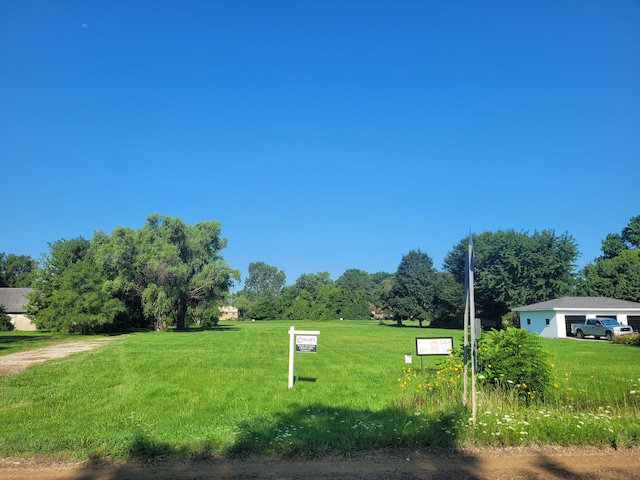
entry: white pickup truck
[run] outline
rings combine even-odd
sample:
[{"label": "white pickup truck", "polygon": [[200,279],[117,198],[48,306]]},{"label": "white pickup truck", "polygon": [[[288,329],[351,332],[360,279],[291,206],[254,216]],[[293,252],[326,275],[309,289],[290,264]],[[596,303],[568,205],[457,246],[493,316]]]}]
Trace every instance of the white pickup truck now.
[{"label": "white pickup truck", "polygon": [[571,325],[571,333],[580,339],[584,338],[586,336],[594,336],[595,338],[606,337],[607,340],[611,340],[613,336],[633,334],[633,329],[629,326],[617,322],[617,320],[612,318],[592,318],[587,320],[583,323],[576,323]]}]

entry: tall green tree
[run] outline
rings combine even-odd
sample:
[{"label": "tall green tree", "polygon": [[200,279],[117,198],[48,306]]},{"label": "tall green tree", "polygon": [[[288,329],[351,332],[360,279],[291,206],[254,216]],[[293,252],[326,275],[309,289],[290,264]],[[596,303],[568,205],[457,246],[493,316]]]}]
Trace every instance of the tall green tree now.
[{"label": "tall green tree", "polygon": [[62,331],[86,333],[107,330],[131,328],[152,322],[159,331],[173,324],[179,329],[186,329],[188,317],[198,324],[216,322],[217,308],[227,294],[233,280],[239,278],[238,272],[227,266],[219,251],[226,246],[226,239],[219,238],[220,226],[217,221],[201,222],[188,227],[181,219],[152,214],[140,230],[118,227],[109,235],[97,231],[90,242],[82,238],[57,241],[50,245],[51,253],[45,257],[37,277],[27,312],[40,328]]},{"label": "tall green tree", "polygon": [[251,262],[248,267],[248,276],[245,282],[245,289],[250,296],[259,297],[265,295],[274,298],[281,294],[286,282],[286,276],[284,270],[278,270],[277,267],[269,265],[263,262]]},{"label": "tall green tree", "polygon": [[117,316],[125,311],[125,306],[119,299],[113,298],[104,286],[105,279],[102,271],[96,262],[90,242],[81,237],[69,240],[61,239],[50,244],[50,253],[43,259],[43,268],[39,270],[33,286],[34,290],[30,295],[30,301],[27,307],[27,313],[39,329],[61,332],[86,334],[104,331],[114,321]]},{"label": "tall green tree", "polygon": [[[572,293],[575,283],[573,272],[578,252],[575,240],[566,233],[557,236],[553,230],[537,231],[530,235],[526,232],[517,232],[513,230],[486,232],[474,236],[475,269],[475,299],[479,318],[492,321],[501,329],[503,317],[514,307],[548,300]],[[459,284],[464,284],[465,258],[468,246],[468,240],[465,236],[444,259],[445,270],[451,273]]]},{"label": "tall green tree", "polygon": [[433,304],[433,319],[431,326],[460,327],[463,325],[464,305],[464,287],[456,281],[453,275],[448,272],[436,272],[435,281],[435,288]]},{"label": "tall green tree", "polygon": [[349,269],[342,274],[336,281],[336,285],[340,290],[340,297],[336,300],[339,305],[336,313],[340,318],[355,319],[368,319],[371,315],[371,311],[375,309],[376,289],[376,285],[371,275],[365,271],[357,269]]},{"label": "tall green tree", "polygon": [[640,302],[640,216],[635,216],[630,219],[629,223],[620,234],[609,234],[602,243],[602,249],[603,255],[585,266],[581,273],[578,290],[579,294],[590,296],[601,296],[631,301]]},{"label": "tall green tree", "polygon": [[285,288],[283,294],[280,298],[283,309],[282,317],[285,319],[296,320],[310,319],[311,315],[311,309],[314,299],[307,290],[298,288],[294,285]]},{"label": "tall green tree", "polygon": [[35,275],[37,268],[37,262],[29,256],[23,255],[6,254],[0,251],[0,287],[30,287]]},{"label": "tall green tree", "polygon": [[220,223],[215,221],[200,222],[188,227],[180,218],[151,214],[141,229],[135,232],[128,229],[117,228],[110,237],[101,239],[100,257],[106,270],[111,272],[110,286],[113,291],[127,295],[132,294],[139,298],[144,315],[153,318],[156,330],[163,330],[173,323],[180,330],[185,329],[188,309],[196,307],[203,302],[213,303],[223,300],[234,280],[239,280],[239,272],[227,266],[219,251],[227,246],[227,240],[220,237]]},{"label": "tall green tree", "polygon": [[307,291],[312,298],[316,298],[322,285],[329,285],[333,283],[328,272],[322,271],[315,274],[304,274],[300,275],[294,284],[296,288]]},{"label": "tall green tree", "polygon": [[394,276],[393,284],[388,297],[388,303],[393,312],[393,317],[399,326],[405,320],[417,320],[422,327],[424,321],[433,320],[436,271],[433,267],[433,261],[427,254],[418,250],[411,250],[408,254],[404,255]]}]

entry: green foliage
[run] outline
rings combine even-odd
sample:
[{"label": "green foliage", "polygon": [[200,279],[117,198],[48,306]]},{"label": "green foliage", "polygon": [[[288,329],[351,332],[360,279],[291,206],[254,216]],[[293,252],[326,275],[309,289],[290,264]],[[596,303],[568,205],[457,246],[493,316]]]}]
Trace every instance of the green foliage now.
[{"label": "green foliage", "polygon": [[457,283],[453,275],[448,272],[436,272],[435,281],[435,290],[433,304],[433,315],[434,319],[431,323],[431,326],[444,327],[462,327],[464,311],[464,290],[463,285]]},{"label": "green foliage", "polygon": [[356,269],[349,269],[342,274],[336,281],[336,285],[339,289],[338,309],[337,313],[339,317],[345,318],[353,320],[367,319],[371,317],[371,310],[375,308],[376,303],[380,304],[379,300],[380,296],[374,276],[362,270]]},{"label": "green foliage", "polygon": [[617,344],[629,345],[640,346],[640,334],[635,333],[630,335],[624,335],[614,336],[612,339],[612,343]]},{"label": "green foliage", "polygon": [[393,312],[393,317],[400,326],[403,320],[417,320],[422,327],[423,321],[429,321],[433,319],[436,275],[432,260],[427,254],[417,250],[411,250],[408,254],[404,255],[394,277],[392,288],[388,295],[388,303]]},{"label": "green foliage", "polygon": [[[39,271],[27,309],[38,328],[61,332],[91,333],[138,328],[154,322],[156,329],[163,330],[173,324],[179,329],[186,329],[188,313],[191,321],[211,323],[218,317],[217,306],[225,297],[233,280],[239,278],[238,272],[228,267],[218,252],[226,246],[226,240],[219,237],[220,225],[217,221],[201,222],[189,227],[180,219],[153,214],[148,217],[144,226],[137,231],[119,226],[109,235],[97,231],[90,242],[84,239],[62,240],[50,244],[50,254],[44,258],[43,268]],[[212,310],[206,314],[200,307],[206,307]]]},{"label": "green foliage", "polygon": [[6,255],[0,251],[0,287],[30,287],[35,273],[37,269],[37,262],[28,256],[10,254]]},{"label": "green foliage", "polygon": [[217,326],[219,321],[219,312],[217,303],[207,301],[203,301],[194,306],[189,307],[187,314],[187,324],[190,326],[194,326],[200,328],[209,328]]},{"label": "green foliage", "polygon": [[577,291],[582,295],[591,296],[601,296],[631,301],[640,302],[640,215],[632,218],[627,226],[623,229],[621,234],[609,234],[602,244],[603,255],[585,266],[582,271]]},{"label": "green foliage", "polygon": [[640,215],[631,218],[628,225],[623,228],[621,235],[626,247],[629,249],[640,249]]},{"label": "green foliage", "polygon": [[95,261],[94,254],[89,241],[80,237],[72,240],[61,239],[50,244],[50,254],[44,259],[44,268],[39,270],[33,286],[34,290],[29,296],[30,301],[27,307],[27,312],[38,328],[55,332],[88,334],[104,331],[115,319],[118,315],[125,312],[125,307],[122,301],[112,297],[104,285],[104,279],[101,269]]},{"label": "green foliage", "polygon": [[269,294],[263,294],[253,299],[252,306],[249,313],[252,319],[261,320],[272,320],[278,318],[280,313],[278,300]]},{"label": "green foliage", "polygon": [[4,305],[0,304],[0,331],[7,332],[7,331],[11,331],[15,328],[11,321],[11,318],[6,312]]},{"label": "green foliage", "polygon": [[[479,318],[493,321],[500,327],[502,317],[515,307],[557,298],[572,293],[574,286],[573,268],[578,253],[575,241],[569,234],[556,235],[552,229],[532,233],[508,231],[487,232],[474,236],[475,268],[475,298]],[[468,247],[468,240],[465,236],[447,255],[444,262],[446,271],[450,272],[461,285],[464,281],[465,259]]]},{"label": "green foliage", "polygon": [[551,368],[548,362],[548,353],[543,349],[540,339],[537,335],[520,328],[509,327],[503,330],[493,330],[484,334],[478,344],[478,371],[483,383],[507,390],[512,390],[528,402],[537,397],[543,396],[549,386],[551,377]]},{"label": "green foliage", "polygon": [[285,285],[286,279],[285,272],[263,262],[251,262],[248,267],[249,274],[245,282],[245,289],[249,295],[254,297],[267,296],[274,298],[280,295]]},{"label": "green foliage", "polygon": [[391,274],[381,272],[372,274],[356,269],[349,269],[334,282],[330,277],[328,272],[319,272],[315,274],[302,274],[292,286],[271,288],[284,282],[284,273],[261,262],[255,262],[250,265],[250,275],[245,284],[245,288],[233,296],[232,301],[239,311],[239,317],[245,319],[268,320],[283,319],[298,320],[302,319],[323,320],[342,318],[350,320],[360,320],[372,318],[372,313],[383,311],[391,282]]}]

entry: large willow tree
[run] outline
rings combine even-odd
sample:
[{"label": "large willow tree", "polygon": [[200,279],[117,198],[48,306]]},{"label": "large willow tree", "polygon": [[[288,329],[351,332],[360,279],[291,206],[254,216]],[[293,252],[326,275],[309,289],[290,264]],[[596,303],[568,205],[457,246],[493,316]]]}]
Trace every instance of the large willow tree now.
[{"label": "large willow tree", "polygon": [[[59,241],[52,244],[52,252],[44,261],[34,293],[30,313],[40,327],[54,330],[84,332],[126,328],[140,322],[153,323],[156,329],[163,330],[173,324],[178,329],[186,329],[188,314],[203,315],[203,311],[217,316],[217,307],[228,292],[234,279],[239,279],[239,273],[226,264],[219,252],[226,247],[227,240],[220,237],[220,223],[214,220],[187,225],[179,218],[151,214],[142,228],[135,230],[125,227],[117,227],[109,235],[97,231],[91,241]],[[71,249],[77,244],[83,248]]]}]

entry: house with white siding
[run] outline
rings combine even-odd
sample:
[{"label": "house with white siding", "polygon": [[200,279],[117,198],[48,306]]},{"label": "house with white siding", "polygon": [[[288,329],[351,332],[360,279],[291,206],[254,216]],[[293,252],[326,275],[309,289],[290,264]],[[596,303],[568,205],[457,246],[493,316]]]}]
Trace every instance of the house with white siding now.
[{"label": "house with white siding", "polygon": [[32,288],[0,288],[0,305],[3,305],[7,314],[11,317],[11,321],[14,326],[15,330],[36,330],[36,326],[26,315],[26,306],[28,302],[26,297],[28,293],[32,292]]},{"label": "house with white siding", "polygon": [[582,323],[589,318],[607,317],[616,319],[620,323],[631,326],[636,332],[640,331],[640,303],[603,297],[563,297],[556,299],[515,308],[511,310],[519,313],[521,328],[537,333],[542,337],[557,338],[563,338],[571,335],[571,323]]}]

